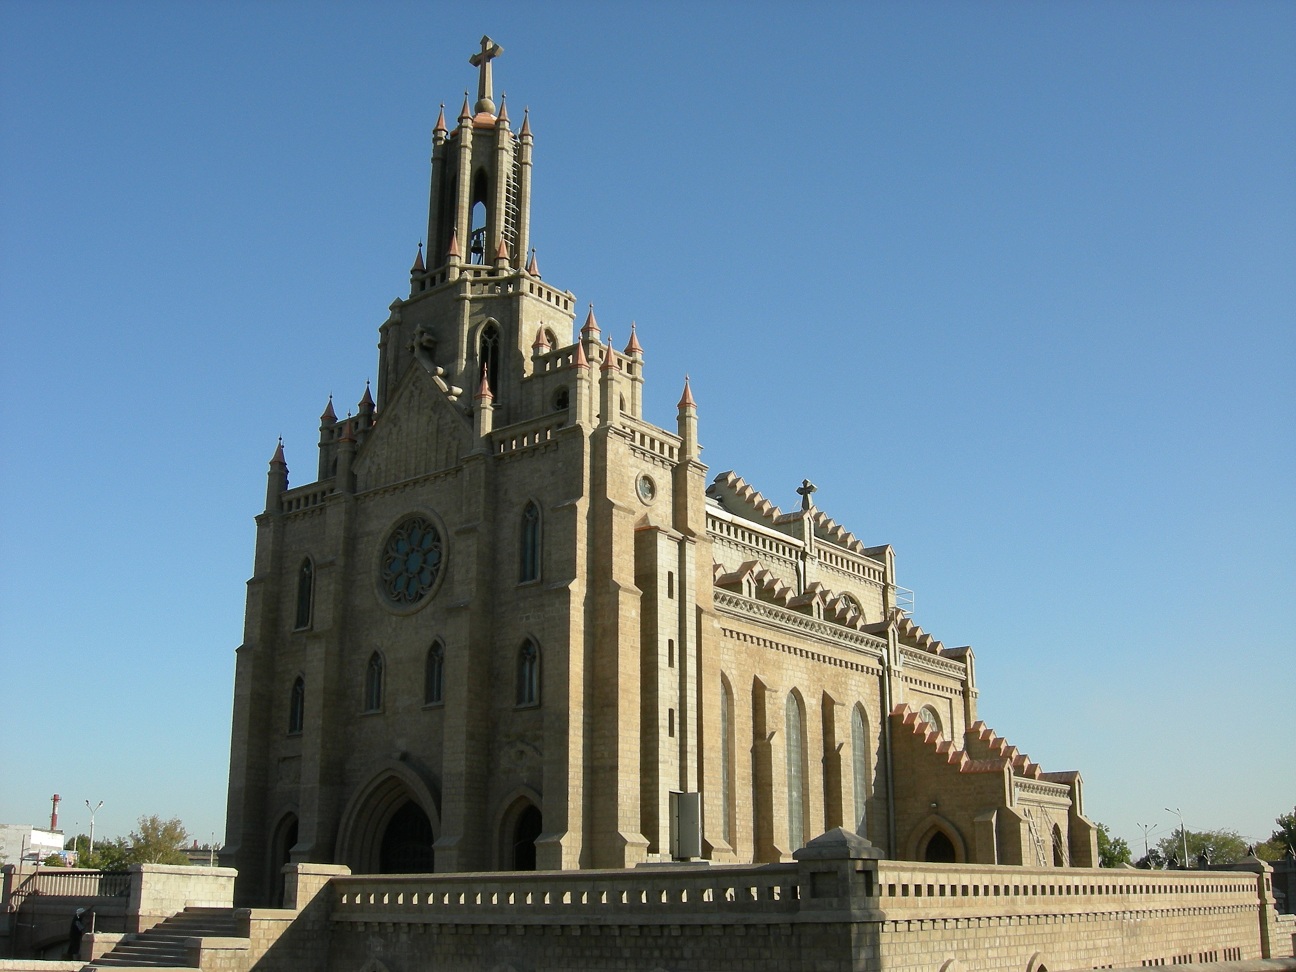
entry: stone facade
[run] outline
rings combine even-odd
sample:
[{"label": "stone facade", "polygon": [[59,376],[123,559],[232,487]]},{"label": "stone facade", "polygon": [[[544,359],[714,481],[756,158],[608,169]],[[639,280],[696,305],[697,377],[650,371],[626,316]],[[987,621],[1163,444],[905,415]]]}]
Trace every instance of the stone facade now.
[{"label": "stone facade", "polygon": [[890,546],[867,546],[818,508],[808,480],[798,508],[784,513],[732,471],[711,478],[700,460],[698,408],[687,382],[671,430],[650,423],[641,410],[646,357],[635,331],[618,351],[589,309],[578,332],[576,297],[543,281],[528,238],[534,137],[527,117],[515,133],[504,105],[493,102],[490,65],[499,48],[484,40],[476,105],[465,102],[452,131],[441,114],[434,129],[427,258],[416,256],[408,298],[394,302],[380,331],[377,399],[366,389],[353,415],[339,421],[331,399],[321,418],[317,478],[291,488],[282,443],[272,459],[237,665],[225,863],[238,869],[237,903],[258,907],[282,901],[284,864],[342,864],[357,872],[614,868],[695,858],[725,864],[783,863],[815,836],[840,827],[863,834],[889,858],[1042,867],[1095,865],[1096,833],[1084,815],[1080,775],[1048,773],[979,722],[973,651],[944,646],[911,619]]}]

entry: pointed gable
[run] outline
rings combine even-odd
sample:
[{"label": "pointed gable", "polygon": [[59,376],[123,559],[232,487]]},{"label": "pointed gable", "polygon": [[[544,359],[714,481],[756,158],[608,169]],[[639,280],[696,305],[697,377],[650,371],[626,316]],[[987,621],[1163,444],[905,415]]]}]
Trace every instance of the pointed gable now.
[{"label": "pointed gable", "polygon": [[447,397],[448,388],[441,379],[416,366],[409,368],[357,456],[354,467],[357,492],[363,491],[441,471],[458,465],[461,457],[471,448],[472,440],[467,420]]}]

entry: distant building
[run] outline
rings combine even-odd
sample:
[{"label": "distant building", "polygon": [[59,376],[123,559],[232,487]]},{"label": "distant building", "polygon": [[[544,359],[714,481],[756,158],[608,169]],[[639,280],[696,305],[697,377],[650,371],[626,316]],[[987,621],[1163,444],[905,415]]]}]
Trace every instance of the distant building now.
[{"label": "distant building", "polygon": [[64,847],[64,836],[61,831],[42,830],[31,825],[13,824],[0,824],[0,864],[17,864],[21,862],[34,863],[41,861],[53,854],[62,854]]}]

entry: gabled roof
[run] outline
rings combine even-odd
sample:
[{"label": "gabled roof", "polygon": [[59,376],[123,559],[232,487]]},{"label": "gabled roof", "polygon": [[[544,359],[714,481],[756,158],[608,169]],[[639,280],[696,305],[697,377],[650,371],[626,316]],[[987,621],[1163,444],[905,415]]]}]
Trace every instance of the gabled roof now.
[{"label": "gabled roof", "polygon": [[[734,472],[730,470],[718,475],[707,491],[708,495],[719,498],[736,500],[742,511],[725,504],[733,512],[745,512],[751,519],[769,524],[777,528],[804,515],[802,511],[785,513]],[[835,544],[862,555],[868,555],[869,549],[852,534],[821,510],[813,508],[808,512],[816,538]]]}]

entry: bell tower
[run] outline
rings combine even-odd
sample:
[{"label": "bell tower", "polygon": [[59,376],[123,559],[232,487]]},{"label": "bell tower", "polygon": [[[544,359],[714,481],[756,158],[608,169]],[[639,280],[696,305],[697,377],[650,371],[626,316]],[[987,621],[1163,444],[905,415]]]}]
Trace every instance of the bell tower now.
[{"label": "bell tower", "polygon": [[466,91],[455,129],[448,128],[443,104],[433,130],[426,253],[420,249],[411,268],[409,297],[395,301],[381,329],[377,408],[382,410],[411,367],[420,366],[445,385],[448,398],[469,414],[475,410],[474,395],[485,381],[491,394],[496,423],[516,422],[548,407],[523,389],[538,366],[535,351],[538,334],[551,349],[567,347],[572,343],[575,296],[542,281],[530,238],[533,135],[525,112],[519,131],[512,130],[504,98],[494,99],[492,63],[504,50],[487,35],[469,61],[478,71],[477,100],[472,104]]},{"label": "bell tower", "polygon": [[486,35],[480,41],[481,50],[468,60],[479,71],[477,100],[470,110],[467,92],[455,131],[447,130],[443,111],[434,130],[428,230],[428,269],[437,268],[452,260],[493,267],[502,262],[511,269],[522,269],[526,261],[529,233],[529,208],[532,138],[526,118],[519,134],[511,132],[506,105],[494,101],[491,61],[504,51]]}]

